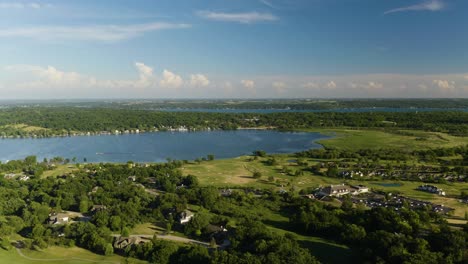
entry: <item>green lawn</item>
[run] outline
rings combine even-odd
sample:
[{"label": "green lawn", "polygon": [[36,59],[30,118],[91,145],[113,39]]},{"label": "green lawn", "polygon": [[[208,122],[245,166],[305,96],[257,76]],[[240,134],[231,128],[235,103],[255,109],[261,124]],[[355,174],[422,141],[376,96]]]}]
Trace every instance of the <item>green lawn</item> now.
[{"label": "green lawn", "polygon": [[342,128],[336,129],[311,128],[302,131],[315,132],[320,132],[325,134],[334,136],[333,138],[321,140],[318,142],[326,147],[330,148],[345,149],[352,150],[369,148],[370,149],[379,149],[384,148],[412,150],[445,147],[453,147],[468,144],[468,137],[456,137],[444,133],[409,130],[398,130],[403,134],[392,133],[379,130],[358,130]]},{"label": "green lawn", "polygon": [[41,177],[43,178],[50,177],[55,177],[71,173],[76,170],[77,170],[76,166],[73,164],[66,164],[64,165],[56,165],[56,168],[52,169],[54,170],[50,170],[44,171],[44,172]]},{"label": "green lawn", "polygon": [[[280,190],[281,189],[290,190],[290,188],[301,189],[312,187],[316,187],[343,183],[343,179],[314,175],[310,172],[306,172],[301,176],[290,176],[281,172],[282,167],[286,166],[294,171],[303,168],[296,165],[293,161],[295,159],[293,155],[275,155],[278,162],[278,166],[269,166],[262,163],[268,158],[259,158],[253,161],[250,156],[244,156],[236,158],[201,162],[201,164],[193,163],[185,165],[182,170],[185,175],[191,174],[197,176],[201,185],[207,186],[224,187],[249,187]],[[409,197],[417,199],[426,200],[452,207],[456,209],[455,215],[462,216],[468,211],[468,205],[457,202],[457,199],[442,197],[437,195],[415,190],[422,183],[405,181],[398,182],[402,186],[390,187],[380,186],[379,183],[391,183],[395,181],[383,181],[379,180],[369,181],[347,180],[351,184],[362,184],[374,189],[378,189],[386,191],[399,192]],[[458,195],[463,191],[468,191],[468,183],[448,183],[446,184],[434,184],[450,195]],[[251,172],[256,170],[262,172],[262,177],[259,179],[254,179]],[[309,164],[314,164],[316,161],[308,159]],[[269,177],[274,177],[274,183],[268,180]]]},{"label": "green lawn", "polygon": [[106,256],[98,255],[84,249],[76,247],[71,248],[55,247],[49,247],[42,252],[23,249],[21,251],[23,255],[19,254],[16,249],[12,247],[9,251],[0,249],[0,264],[44,264],[53,263],[76,264],[99,263],[146,263],[146,262],[134,259],[127,259],[117,255],[111,256]]}]

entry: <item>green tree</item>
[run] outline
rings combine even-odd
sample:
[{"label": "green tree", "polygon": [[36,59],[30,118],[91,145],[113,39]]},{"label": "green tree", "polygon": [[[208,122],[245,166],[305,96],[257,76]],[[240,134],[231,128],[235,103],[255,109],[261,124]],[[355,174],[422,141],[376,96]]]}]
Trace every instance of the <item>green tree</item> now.
[{"label": "green tree", "polygon": [[258,171],[254,171],[252,177],[256,179],[258,179],[262,177],[262,173]]}]

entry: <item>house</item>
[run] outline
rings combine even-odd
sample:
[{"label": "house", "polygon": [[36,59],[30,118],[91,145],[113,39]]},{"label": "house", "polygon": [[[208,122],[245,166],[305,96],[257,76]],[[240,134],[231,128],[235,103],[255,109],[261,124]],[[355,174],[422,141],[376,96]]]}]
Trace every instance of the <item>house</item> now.
[{"label": "house", "polygon": [[18,179],[21,181],[28,181],[30,178],[30,176],[24,175],[23,175]]},{"label": "house", "polygon": [[136,180],[136,176],[130,176],[127,178],[130,182],[131,181],[135,182]]},{"label": "house", "polygon": [[100,211],[106,210],[108,208],[104,205],[93,205],[92,209],[91,207],[91,212],[96,213]]},{"label": "house", "polygon": [[437,187],[432,185],[429,185],[425,184],[427,185],[422,185],[417,188],[417,190],[423,191],[436,194],[443,196],[446,196],[445,191],[442,190]]},{"label": "house", "polygon": [[349,194],[354,195],[356,195],[369,192],[369,188],[365,186],[361,185],[349,186],[350,185],[340,184],[338,185],[331,185],[324,188],[321,188],[317,194],[320,196],[331,196],[338,197]]},{"label": "house", "polygon": [[230,189],[223,189],[219,191],[221,196],[228,197],[232,195],[232,190]]},{"label": "house", "polygon": [[61,224],[59,225],[65,224],[69,222],[69,217],[67,214],[59,213],[52,213],[49,217],[48,223],[50,224],[57,225]]},{"label": "house", "polygon": [[339,184],[341,185],[331,185],[324,188],[321,188],[318,193],[321,196],[332,196],[339,197],[348,194],[350,194],[351,190],[351,187],[347,185],[343,184]]},{"label": "house", "polygon": [[355,186],[351,186],[354,190],[354,194],[368,193],[369,192],[369,188],[363,185],[353,185]]},{"label": "house", "polygon": [[187,223],[193,218],[194,214],[194,213],[188,210],[184,210],[184,211],[180,213],[179,218],[179,220],[180,224],[184,224]]}]

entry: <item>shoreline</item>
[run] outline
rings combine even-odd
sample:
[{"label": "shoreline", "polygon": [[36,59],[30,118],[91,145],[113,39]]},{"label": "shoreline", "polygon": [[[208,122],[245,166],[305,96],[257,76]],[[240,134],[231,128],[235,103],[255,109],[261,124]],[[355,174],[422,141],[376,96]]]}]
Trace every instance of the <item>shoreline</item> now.
[{"label": "shoreline", "polygon": [[207,128],[203,129],[196,129],[183,127],[175,128],[147,130],[116,130],[113,132],[109,131],[91,132],[90,131],[84,132],[76,132],[64,134],[56,134],[45,136],[38,136],[34,134],[26,136],[15,135],[5,136],[7,135],[0,136],[0,140],[17,139],[35,139],[58,138],[74,137],[89,136],[118,136],[122,135],[143,134],[163,132],[182,132],[180,133],[189,132],[195,132],[218,131],[226,131],[249,130],[277,130],[277,127],[269,126],[271,127],[239,127],[235,129],[231,129],[227,130]]}]

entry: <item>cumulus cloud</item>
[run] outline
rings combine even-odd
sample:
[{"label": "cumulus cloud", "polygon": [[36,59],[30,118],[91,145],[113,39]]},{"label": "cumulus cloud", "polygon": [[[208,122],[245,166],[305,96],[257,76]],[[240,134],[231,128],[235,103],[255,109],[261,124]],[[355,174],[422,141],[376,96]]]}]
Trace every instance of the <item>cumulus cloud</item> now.
[{"label": "cumulus cloud", "polygon": [[275,21],[279,19],[278,17],[270,13],[249,12],[239,13],[227,13],[221,12],[203,11],[199,11],[195,14],[205,19],[217,21],[232,22],[243,23],[245,24],[261,22],[270,22]]},{"label": "cumulus cloud", "polygon": [[337,88],[337,84],[333,81],[329,81],[326,85],[327,88],[330,89],[335,89]]},{"label": "cumulus cloud", "polygon": [[433,84],[434,84],[442,91],[454,91],[455,89],[455,83],[454,81],[442,80],[433,80]]},{"label": "cumulus cloud", "polygon": [[87,79],[85,77],[75,72],[67,72],[61,71],[52,66],[42,67],[30,65],[13,65],[11,66],[7,66],[6,70],[17,72],[28,72],[38,79],[37,80],[20,84],[20,86],[34,88],[38,87],[42,87],[46,85],[50,87],[69,87],[78,85]]},{"label": "cumulus cloud", "polygon": [[135,65],[139,73],[139,77],[138,81],[135,82],[133,86],[135,87],[142,88],[148,87],[154,85],[154,84],[156,80],[155,76],[153,74],[153,69],[145,64],[140,62],[136,62]]},{"label": "cumulus cloud", "polygon": [[255,94],[256,94],[255,81],[251,80],[241,80],[241,83],[243,87],[247,89],[250,93]]},{"label": "cumulus cloud", "polygon": [[[92,76],[83,75],[73,71],[69,72],[60,70],[52,66],[43,67],[32,65],[14,65],[5,67],[9,72],[24,73],[28,74],[23,79],[32,79],[32,81],[17,82],[14,86],[19,88],[38,89],[47,89],[52,88],[57,90],[70,88],[73,89],[120,89],[137,89],[142,90],[164,88],[180,88],[184,83],[182,77],[168,70],[164,70],[161,76],[157,77],[153,72],[153,68],[140,62],[136,62],[135,67],[138,73],[138,78],[127,80],[102,80]],[[198,84],[206,84],[207,79],[203,79],[204,75],[198,74],[193,76],[198,76]]]},{"label": "cumulus cloud", "polygon": [[252,80],[241,80],[241,84],[246,88],[251,89],[255,88],[255,82]]},{"label": "cumulus cloud", "polygon": [[[343,97],[356,98],[376,97],[380,98],[389,97],[413,98],[418,97],[468,97],[466,74],[415,75],[393,74],[378,74],[322,76],[290,76],[286,75],[266,76],[253,76],[243,79],[236,76],[228,77],[210,76],[200,73],[189,74],[185,77],[177,74],[171,70],[157,71],[152,67],[141,62],[135,62],[133,66],[135,70],[134,77],[109,79],[103,79],[74,71],[66,70],[54,66],[14,65],[6,67],[8,74],[2,74],[3,78],[0,82],[1,91],[4,97],[13,98],[149,98],[218,98],[223,97],[250,98],[295,97],[308,98],[312,97],[321,98]],[[206,87],[202,89],[192,89],[195,87]]]},{"label": "cumulus cloud", "polygon": [[439,0],[427,0],[423,2],[418,4],[402,7],[392,9],[385,12],[384,11],[384,15],[398,12],[417,11],[433,11],[431,12],[438,11],[444,9],[445,5],[443,1]]},{"label": "cumulus cloud", "polygon": [[155,22],[153,23],[122,25],[100,25],[78,26],[37,26],[14,28],[0,28],[0,38],[18,38],[16,37],[44,40],[76,40],[99,41],[118,41],[138,37],[146,33],[162,30],[175,29],[181,29],[190,27],[190,24],[180,24]]},{"label": "cumulus cloud", "polygon": [[164,69],[162,78],[160,82],[160,86],[166,88],[178,88],[183,85],[183,80],[180,75],[174,74],[174,73]]},{"label": "cumulus cloud", "polygon": [[210,83],[210,81],[205,75],[201,74],[192,74],[190,77],[190,85],[194,87],[205,87],[209,85]]}]

